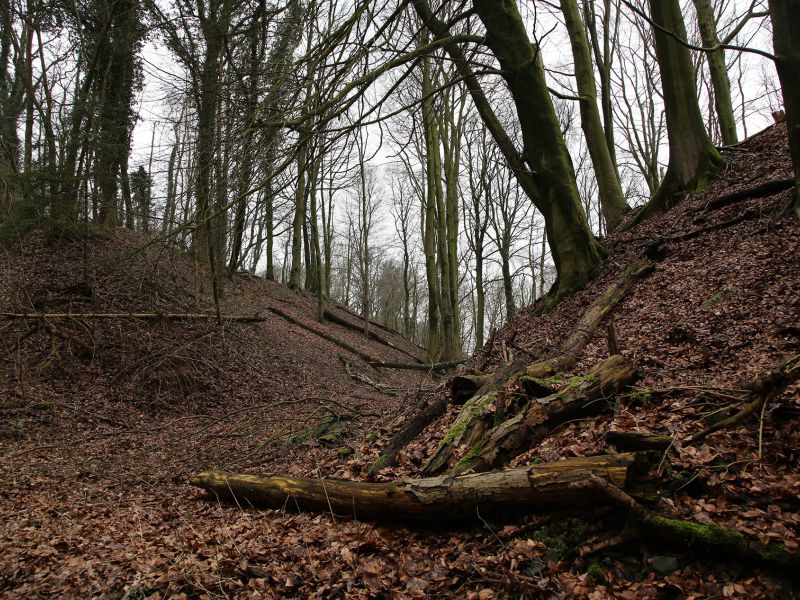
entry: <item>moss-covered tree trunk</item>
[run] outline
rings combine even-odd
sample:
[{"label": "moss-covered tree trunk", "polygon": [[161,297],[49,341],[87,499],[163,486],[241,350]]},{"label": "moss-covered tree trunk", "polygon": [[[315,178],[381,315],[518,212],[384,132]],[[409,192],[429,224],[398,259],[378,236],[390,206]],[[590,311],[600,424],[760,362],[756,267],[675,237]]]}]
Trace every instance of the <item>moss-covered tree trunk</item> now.
[{"label": "moss-covered tree trunk", "polygon": [[[720,48],[712,52],[706,53],[714,96],[715,105],[721,138],[725,146],[737,143],[738,139],[731,97],[730,82],[726,66],[724,50]],[[703,46],[707,48],[713,48],[718,46],[720,41],[717,32],[717,24],[712,5],[710,0],[693,0],[697,15],[699,28]]]},{"label": "moss-covered tree trunk", "polygon": [[616,228],[630,209],[624,197],[613,158],[607,141],[598,107],[593,65],[585,29],[576,0],[561,0],[561,6],[572,49],[576,82],[580,99],[579,103],[582,127],[596,176],[603,218],[609,233]]},{"label": "moss-covered tree trunk", "polygon": [[524,144],[523,156],[534,177],[537,207],[543,214],[554,261],[558,274],[558,285],[554,293],[554,301],[583,287],[601,262],[601,248],[591,232],[580,199],[571,162],[551,99],[537,49],[531,44],[515,0],[473,0],[473,7],[486,28],[486,43],[500,64],[503,76],[512,94],[518,113]]},{"label": "moss-covered tree trunk", "polygon": [[724,168],[725,160],[713,145],[707,133],[699,105],[695,83],[695,74],[689,50],[671,35],[671,33],[686,41],[686,33],[680,7],[679,0],[650,0],[652,21],[657,25],[653,28],[657,58],[660,69],[669,145],[669,164],[665,175],[658,190],[636,217],[632,224],[658,214],[675,206],[689,194],[699,192]]},{"label": "moss-covered tree trunk", "polygon": [[776,59],[776,66],[781,83],[789,130],[789,137],[791,152],[795,173],[795,194],[792,207],[795,215],[800,219],[800,4],[795,0],[770,0],[769,4],[773,28],[773,42]]}]

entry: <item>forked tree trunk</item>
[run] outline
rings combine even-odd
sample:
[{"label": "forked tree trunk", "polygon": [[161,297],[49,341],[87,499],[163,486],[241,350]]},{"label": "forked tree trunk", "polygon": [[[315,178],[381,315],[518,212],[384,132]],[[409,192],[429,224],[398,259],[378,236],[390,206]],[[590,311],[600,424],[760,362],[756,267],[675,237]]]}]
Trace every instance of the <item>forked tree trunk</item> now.
[{"label": "forked tree trunk", "polygon": [[593,236],[581,204],[571,161],[550,96],[538,49],[530,41],[515,0],[473,0],[473,7],[486,28],[486,43],[500,63],[503,76],[510,90],[517,108],[523,139],[525,160],[533,175],[537,193],[534,199],[543,215],[558,276],[558,284],[553,296],[552,303],[583,287],[590,279],[601,262],[602,249]]},{"label": "forked tree trunk", "polygon": [[657,25],[653,29],[658,63],[660,68],[669,147],[669,162],[667,170],[659,188],[647,204],[636,216],[631,225],[674,207],[688,195],[702,190],[725,167],[725,160],[713,145],[706,131],[704,122],[699,106],[695,82],[695,74],[689,50],[670,35],[674,32],[680,39],[687,40],[679,0],[650,0],[652,21]]}]

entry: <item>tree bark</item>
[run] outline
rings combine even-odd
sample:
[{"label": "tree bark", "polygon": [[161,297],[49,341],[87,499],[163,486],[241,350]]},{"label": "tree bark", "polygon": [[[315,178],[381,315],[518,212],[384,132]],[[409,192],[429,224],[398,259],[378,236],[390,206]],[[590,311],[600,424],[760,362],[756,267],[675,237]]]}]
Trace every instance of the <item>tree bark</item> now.
[{"label": "tree bark", "polygon": [[[458,474],[470,469],[481,472],[507,464],[513,458],[542,441],[557,427],[567,421],[580,417],[597,414],[609,405],[602,400],[618,392],[636,379],[637,372],[634,366],[620,355],[614,355],[592,368],[586,375],[566,384],[554,394],[532,401],[516,416],[505,421],[471,446],[468,455],[451,470],[450,474]],[[526,375],[520,380],[524,387]]]},{"label": "tree bark", "polygon": [[769,4],[773,30],[773,42],[776,59],[776,65],[781,84],[788,125],[791,153],[795,174],[795,194],[791,207],[796,217],[800,220],[800,7],[796,0],[770,0]]},{"label": "tree bark", "polygon": [[714,51],[704,53],[708,62],[714,96],[714,100],[721,137],[724,145],[732,145],[738,142],[736,126],[731,97],[731,91],[724,50],[718,47],[720,42],[717,32],[717,25],[711,0],[693,0],[697,15],[701,39],[705,48],[718,48]]},{"label": "tree bark", "polygon": [[574,63],[575,77],[580,98],[579,103],[581,118],[581,123],[597,181],[602,212],[608,234],[612,232],[619,224],[630,209],[624,197],[617,172],[604,131],[598,107],[593,65],[585,29],[579,11],[577,0],[561,0],[561,7],[571,44]]},{"label": "tree bark", "polygon": [[574,483],[597,477],[616,487],[625,487],[628,469],[636,457],[632,453],[579,458],[485,474],[456,477],[440,477],[384,483],[372,483],[286,476],[262,477],[216,471],[205,471],[191,478],[190,483],[226,500],[266,507],[331,512],[356,519],[365,518],[386,521],[455,521],[474,520],[477,515],[522,513],[540,509],[567,507],[580,507],[605,501],[603,495],[585,485],[575,489]]},{"label": "tree bark", "polygon": [[570,157],[564,141],[541,64],[538,50],[529,39],[515,0],[473,0],[473,7],[486,28],[486,43],[500,63],[502,74],[513,96],[519,118],[524,146],[524,158],[533,174],[538,196],[534,201],[544,217],[554,261],[558,274],[558,287],[554,290],[553,303],[581,288],[588,282],[601,262],[602,249],[592,234],[581,204]]},{"label": "tree bark", "polygon": [[683,40],[687,38],[679,2],[678,0],[650,0],[652,20],[658,26],[653,28],[658,63],[660,68],[669,146],[669,162],[667,170],[659,188],[650,200],[631,222],[629,227],[641,221],[674,207],[688,195],[699,192],[721,172],[725,165],[725,160],[713,145],[708,136],[699,106],[695,84],[695,74],[689,50],[665,31],[671,32]]}]

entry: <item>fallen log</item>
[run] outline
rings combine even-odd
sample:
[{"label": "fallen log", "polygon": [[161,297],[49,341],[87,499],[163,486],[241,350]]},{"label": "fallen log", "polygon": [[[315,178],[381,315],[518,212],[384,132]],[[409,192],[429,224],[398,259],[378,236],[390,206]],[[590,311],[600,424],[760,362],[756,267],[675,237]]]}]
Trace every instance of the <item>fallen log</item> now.
[{"label": "fallen log", "polygon": [[357,356],[369,364],[381,362],[368,354],[356,348],[344,341],[334,336],[316,328],[308,325],[292,317],[279,309],[270,306],[268,310],[287,321],[338,346]]},{"label": "fallen log", "polygon": [[637,432],[617,431],[608,431],[605,436],[606,443],[620,451],[644,451],[648,450],[659,451],[665,451],[675,442],[671,436]]},{"label": "fallen log", "polygon": [[[24,320],[28,319],[47,320],[67,320],[71,319],[98,320],[128,319],[147,320],[218,320],[217,314],[197,313],[161,313],[157,312],[147,313],[122,312],[118,313],[73,313],[69,312],[63,313],[26,312],[18,313],[6,312],[0,314],[0,320]],[[254,315],[222,315],[218,318],[223,321],[244,322],[263,322],[269,320],[269,317]]]},{"label": "fallen log", "polygon": [[607,398],[621,390],[636,379],[637,371],[633,364],[620,355],[614,355],[592,368],[584,377],[574,378],[552,395],[530,401],[517,415],[494,428],[483,438],[470,445],[467,455],[451,469],[450,474],[458,474],[470,469],[479,472],[501,467],[513,458],[537,444],[550,434],[556,427],[570,420],[599,413],[608,406]]},{"label": "fallen log", "polygon": [[[514,368],[504,372],[507,380],[516,377],[525,370],[530,377],[547,377],[557,372],[571,368],[603,320],[609,313],[630,291],[637,281],[654,271],[654,264],[647,260],[637,260],[630,265],[592,304],[583,315],[557,354],[550,358],[526,367],[520,363],[515,363]],[[395,435],[379,458],[370,470],[370,474],[374,474],[380,469],[393,464],[399,451],[445,411],[447,406],[447,399],[441,399],[431,405],[409,422]],[[479,374],[475,377],[486,377],[472,383],[479,383],[473,395],[477,395],[482,386],[493,379],[492,375]],[[451,397],[459,403],[465,403],[464,392],[451,388]],[[466,380],[460,377],[453,380],[453,385],[464,385]],[[494,347],[494,334],[489,344]]]},{"label": "fallen log", "polygon": [[474,395],[463,404],[458,416],[421,472],[426,476],[436,475],[446,469],[456,449],[462,446],[473,447],[492,425],[495,420],[502,419],[507,398],[507,387],[512,376],[523,369],[522,363],[511,363],[498,369],[492,376]]},{"label": "fallen log", "polygon": [[[365,329],[356,325],[344,318],[338,315],[330,309],[325,309],[323,313],[324,318],[331,322],[363,335]],[[367,336],[370,339],[408,356],[416,361],[421,362],[418,357],[393,343],[389,340],[371,329],[368,329]]]},{"label": "fallen log", "polygon": [[459,360],[436,363],[409,363],[387,362],[379,362],[370,365],[376,368],[403,370],[435,371],[451,369],[467,361],[465,360]]},{"label": "fallen log", "polygon": [[588,486],[574,490],[574,484],[592,477],[605,481],[614,486],[624,488],[635,454],[616,454],[578,458],[484,474],[455,477],[439,477],[383,483],[375,483],[302,477],[278,476],[261,478],[253,476],[219,471],[205,471],[191,478],[189,483],[206,490],[221,499],[235,502],[242,506],[250,504],[255,506],[329,512],[342,516],[388,521],[430,521],[475,519],[476,515],[522,513],[544,508],[577,507],[601,502],[605,499]]}]

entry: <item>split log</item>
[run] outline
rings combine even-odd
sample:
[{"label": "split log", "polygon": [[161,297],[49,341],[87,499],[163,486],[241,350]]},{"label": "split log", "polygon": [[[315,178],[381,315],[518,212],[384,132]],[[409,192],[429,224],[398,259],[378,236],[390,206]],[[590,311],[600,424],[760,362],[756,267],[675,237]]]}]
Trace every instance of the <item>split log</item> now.
[{"label": "split log", "polygon": [[501,421],[504,417],[508,393],[507,386],[512,385],[512,376],[522,371],[523,367],[522,363],[511,363],[498,369],[486,383],[468,400],[463,404],[458,416],[437,448],[424,467],[422,473],[426,476],[435,475],[446,469],[456,449],[462,446],[473,447],[497,421]]},{"label": "split log", "polygon": [[[0,314],[0,320],[25,320],[29,319],[48,320],[67,320],[71,319],[96,320],[130,319],[145,320],[218,320],[217,314],[197,313],[135,313],[131,312],[125,313],[52,313],[27,312],[17,313],[6,312]],[[222,315],[218,318],[223,321],[244,322],[263,322],[269,320],[269,317],[254,315]]]},{"label": "split log", "polygon": [[572,419],[597,414],[609,406],[605,399],[632,383],[637,377],[636,367],[621,355],[616,355],[594,366],[585,376],[567,384],[551,396],[532,400],[519,414],[496,427],[483,439],[471,446],[466,456],[451,470],[451,474],[458,474],[470,469],[481,472],[500,467],[541,441],[560,425]]},{"label": "split log", "polygon": [[592,478],[603,480],[616,487],[625,488],[629,468],[637,456],[633,454],[616,454],[591,457],[583,457],[490,473],[457,477],[439,477],[383,483],[375,483],[286,476],[260,477],[217,471],[206,471],[191,478],[189,483],[208,491],[222,499],[245,505],[313,511],[332,512],[337,515],[387,521],[453,521],[474,519],[478,510],[481,515],[519,513],[548,508],[578,507],[602,502],[605,498],[586,485],[576,491],[573,484]]},{"label": "split log", "polygon": [[292,317],[279,309],[269,306],[268,310],[287,321],[340,347],[357,356],[368,363],[380,363],[375,358],[364,352],[356,348],[344,341],[334,336],[316,328],[308,325]]}]

